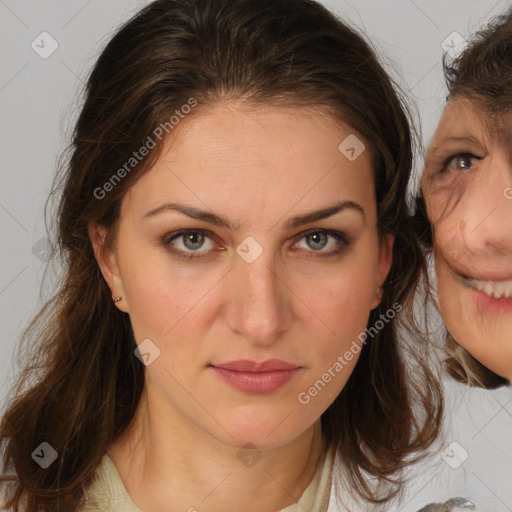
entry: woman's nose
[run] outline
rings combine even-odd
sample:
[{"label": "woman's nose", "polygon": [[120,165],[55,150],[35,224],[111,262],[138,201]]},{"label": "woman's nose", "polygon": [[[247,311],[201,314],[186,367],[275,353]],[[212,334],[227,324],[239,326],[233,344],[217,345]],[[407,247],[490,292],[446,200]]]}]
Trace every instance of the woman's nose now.
[{"label": "woman's nose", "polygon": [[509,162],[501,158],[492,160],[484,170],[469,183],[453,213],[456,215],[461,237],[467,248],[475,254],[504,258],[508,258],[512,265],[512,199],[506,191],[508,186],[512,185],[512,170]]},{"label": "woman's nose", "polygon": [[287,286],[284,277],[280,275],[273,257],[264,250],[254,261],[236,256],[233,268],[226,283],[227,301],[227,311],[226,316],[229,327],[243,336],[255,345],[265,346],[270,345],[278,339],[281,333],[290,327],[293,314],[291,300],[293,295]]}]

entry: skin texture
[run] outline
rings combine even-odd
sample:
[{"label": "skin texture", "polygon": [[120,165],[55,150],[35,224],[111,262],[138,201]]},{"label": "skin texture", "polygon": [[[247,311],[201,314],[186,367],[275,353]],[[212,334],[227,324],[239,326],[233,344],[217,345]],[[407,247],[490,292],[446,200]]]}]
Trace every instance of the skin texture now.
[{"label": "skin texture", "polygon": [[[146,368],[145,388],[132,427],[108,449],[136,506],[144,510],[242,510],[249,511],[276,510],[296,502],[311,480],[322,452],[320,417],[344,386],[357,361],[357,355],[305,406],[296,398],[323,375],[366,327],[370,311],[380,303],[379,292],[391,265],[392,237],[378,238],[372,166],[368,150],[351,163],[337,147],[354,130],[311,108],[249,107],[230,99],[199,111],[175,128],[156,164],[123,197],[119,230],[114,250],[101,256],[102,228],[91,225],[89,231],[101,269],[114,297],[124,297],[115,305],[130,316],[137,344],[148,337],[160,349],[160,356]],[[294,378],[276,391],[260,394],[242,392],[221,379],[209,366],[239,359],[261,361],[275,357],[302,367]],[[184,204],[212,212],[229,220],[237,229],[216,226],[175,211],[166,211],[143,218],[147,212],[169,202]],[[364,216],[356,208],[347,208],[327,218],[293,228],[282,227],[288,219],[342,201],[354,201],[364,210]],[[204,254],[194,260],[174,255],[160,243],[180,229],[208,230],[212,238],[186,245],[183,237],[172,240],[174,249]],[[250,264],[235,251],[249,235],[257,241],[263,252]],[[348,246],[331,237],[304,237],[304,232],[313,228],[343,231],[351,241]],[[249,443],[257,447],[258,462],[249,468],[240,461],[240,449]],[[343,248],[340,254],[325,257],[320,254]]]},{"label": "skin texture", "polygon": [[[512,119],[510,115],[491,120],[475,103],[461,97],[456,97],[449,101],[429,148],[422,185],[429,218],[434,226],[434,248],[440,308],[447,327],[457,342],[487,367],[505,378],[512,379],[512,165],[510,149],[510,139],[512,132]],[[480,288],[486,284],[486,291],[476,291],[475,286]],[[504,297],[504,289],[508,294],[508,299]],[[469,283],[464,277],[474,279]]]}]

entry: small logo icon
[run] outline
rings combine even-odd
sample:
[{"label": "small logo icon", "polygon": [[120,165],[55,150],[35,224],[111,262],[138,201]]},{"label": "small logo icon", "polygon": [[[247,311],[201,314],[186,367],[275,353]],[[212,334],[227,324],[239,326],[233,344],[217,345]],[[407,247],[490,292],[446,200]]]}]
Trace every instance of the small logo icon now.
[{"label": "small logo icon", "polygon": [[46,237],[42,237],[32,248],[32,253],[41,261],[45,263],[49,260],[51,251],[51,247],[49,239]]},{"label": "small logo icon", "polygon": [[355,134],[351,134],[347,137],[339,144],[338,149],[349,161],[354,161],[365,151],[365,145]]},{"label": "small logo icon", "polygon": [[512,200],[512,187],[506,187],[503,192],[505,198],[511,200]]},{"label": "small logo icon", "polygon": [[135,356],[146,366],[148,366],[154,362],[160,355],[161,352],[159,348],[153,343],[151,339],[144,339],[134,351]]},{"label": "small logo icon", "polygon": [[237,246],[236,251],[247,263],[252,263],[262,254],[263,250],[262,246],[256,241],[252,236],[247,237]]},{"label": "small logo icon", "polygon": [[462,259],[466,254],[468,250],[467,246],[457,237],[452,237],[447,243],[443,245],[441,250],[444,256],[453,261],[458,261]]},{"label": "small logo icon", "polygon": [[59,454],[46,442],[42,442],[32,453],[32,458],[44,469],[48,468],[57,458]]},{"label": "small logo icon", "polygon": [[459,467],[465,462],[468,457],[468,453],[458,442],[454,441],[443,451],[441,455],[443,460],[453,469],[457,469]]},{"label": "small logo icon", "polygon": [[252,467],[262,458],[262,454],[260,450],[256,446],[251,443],[248,443],[239,450],[237,454],[237,458],[247,467]]},{"label": "small logo icon", "polygon": [[59,44],[48,32],[44,31],[34,39],[31,44],[32,49],[42,58],[45,59],[49,58],[57,49]]},{"label": "small logo icon", "polygon": [[456,58],[464,49],[467,45],[467,41],[462,37],[460,33],[455,31],[451,33],[442,41],[441,46],[442,50],[452,59]]}]

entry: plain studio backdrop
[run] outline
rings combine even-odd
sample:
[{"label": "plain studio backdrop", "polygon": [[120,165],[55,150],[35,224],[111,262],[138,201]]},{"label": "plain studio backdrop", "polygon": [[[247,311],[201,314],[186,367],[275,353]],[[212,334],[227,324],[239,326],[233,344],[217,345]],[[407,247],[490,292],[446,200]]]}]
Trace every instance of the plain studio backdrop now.
[{"label": "plain studio backdrop", "polygon": [[[78,94],[89,69],[117,26],[149,2],[132,0],[45,0],[0,0],[0,156],[1,160],[0,221],[2,239],[0,266],[1,356],[0,363],[0,391],[2,404],[17,367],[12,357],[21,332],[48,296],[50,290],[41,285],[48,252],[43,216],[43,208],[56,167],[56,161],[68,141],[78,110]],[[383,58],[385,66],[408,95],[421,120],[424,143],[428,143],[442,109],[446,95],[441,62],[443,51],[456,52],[468,36],[493,16],[511,9],[511,1],[481,0],[323,0],[324,5],[365,32]],[[512,511],[512,392],[510,387],[492,393],[447,383],[449,415],[446,436],[440,451],[410,484],[401,512],[412,512],[432,501],[440,501],[456,495],[470,496],[479,506],[479,510],[498,512]]]}]

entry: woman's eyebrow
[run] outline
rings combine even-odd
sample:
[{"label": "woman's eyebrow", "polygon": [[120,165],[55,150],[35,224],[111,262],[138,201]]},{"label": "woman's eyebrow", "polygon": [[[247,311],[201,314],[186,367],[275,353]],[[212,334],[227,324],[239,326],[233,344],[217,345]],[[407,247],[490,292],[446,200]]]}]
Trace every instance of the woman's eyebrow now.
[{"label": "woman's eyebrow", "polygon": [[298,216],[292,218],[287,221],[284,226],[289,229],[298,227],[302,225],[329,217],[341,211],[349,209],[360,213],[365,223],[366,221],[366,216],[363,207],[359,204],[353,201],[341,201],[343,202],[336,203],[330,206]]},{"label": "woman's eyebrow", "polygon": [[427,154],[436,153],[441,148],[445,145],[451,143],[461,143],[480,144],[479,140],[473,136],[469,135],[464,135],[460,136],[452,136],[443,138],[430,147]]},{"label": "woman's eyebrow", "polygon": [[[221,227],[236,231],[240,230],[240,224],[232,224],[229,220],[209,211],[203,210],[186,205],[170,202],[150,210],[143,215],[142,220],[151,217],[165,211],[178,211],[192,218],[199,220]],[[353,201],[342,201],[326,207],[291,218],[282,227],[289,229],[298,227],[302,225],[329,217],[343,210],[352,210],[360,213],[365,223],[366,217],[364,209],[361,205]]]},{"label": "woman's eyebrow", "polygon": [[428,167],[432,162],[436,162],[440,156],[444,158],[444,156],[458,150],[455,146],[461,143],[468,144],[474,147],[481,145],[480,141],[472,135],[462,135],[460,136],[452,136],[444,138],[431,145],[428,149],[425,161],[425,167]]}]

